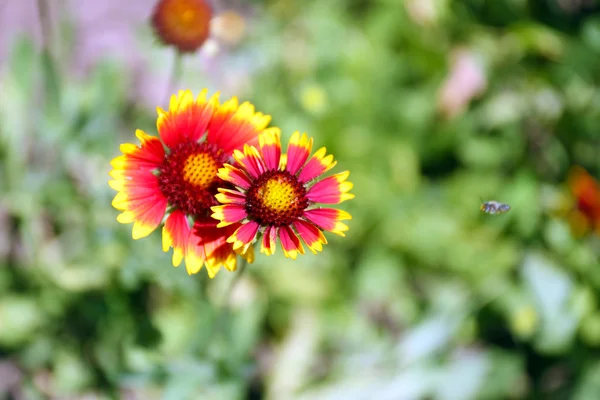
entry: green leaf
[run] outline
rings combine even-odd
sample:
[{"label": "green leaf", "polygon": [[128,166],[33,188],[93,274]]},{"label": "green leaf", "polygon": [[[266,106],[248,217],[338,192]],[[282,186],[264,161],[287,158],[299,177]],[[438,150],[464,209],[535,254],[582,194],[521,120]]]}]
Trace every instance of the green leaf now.
[{"label": "green leaf", "polygon": [[574,287],[572,279],[568,274],[560,269],[545,257],[538,254],[529,254],[524,261],[522,269],[522,274],[524,282],[534,299],[538,312],[541,316],[541,324],[539,334],[536,338],[535,344],[539,350],[545,353],[555,354],[567,351],[573,340],[579,321],[579,316],[573,315],[569,306]]}]

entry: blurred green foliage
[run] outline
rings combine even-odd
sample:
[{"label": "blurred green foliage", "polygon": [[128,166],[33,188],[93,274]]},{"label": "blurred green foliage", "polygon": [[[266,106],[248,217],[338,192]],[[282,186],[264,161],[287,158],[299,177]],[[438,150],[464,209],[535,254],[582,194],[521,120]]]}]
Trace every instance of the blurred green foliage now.
[{"label": "blurred green foliage", "polygon": [[[328,236],[330,242],[321,254],[301,257],[295,262],[276,255],[269,258],[260,255],[225,300],[234,273],[221,272],[214,280],[171,267],[170,255],[161,251],[159,231],[140,241],[131,240],[130,227],[117,224],[107,172],[121,142],[133,142],[136,127],[155,134],[155,114],[129,95],[133,79],[119,62],[100,63],[86,79],[74,79],[24,39],[15,43],[0,77],[0,381],[8,382],[9,366],[16,366],[18,378],[3,386],[4,398],[37,399],[94,393],[99,398],[347,399],[428,398],[453,399],[548,398],[600,399],[598,352],[600,344],[600,312],[596,301],[600,290],[600,241],[594,235],[576,237],[564,216],[553,211],[567,193],[565,179],[570,166],[583,165],[597,178],[600,173],[600,16],[597,3],[511,0],[430,0],[434,15],[410,12],[409,1],[391,0],[272,1],[254,1],[250,36],[220,62],[252,65],[246,96],[289,136],[298,129],[315,137],[315,147],[327,146],[339,162],[336,171],[349,169],[357,198],[341,206],[353,215],[347,238]],[[452,66],[452,53],[461,47],[478,56],[486,86],[454,117],[445,117],[438,97]],[[506,201],[513,209],[500,217],[480,213],[480,198]],[[185,70],[181,86],[217,88],[196,71]]]}]

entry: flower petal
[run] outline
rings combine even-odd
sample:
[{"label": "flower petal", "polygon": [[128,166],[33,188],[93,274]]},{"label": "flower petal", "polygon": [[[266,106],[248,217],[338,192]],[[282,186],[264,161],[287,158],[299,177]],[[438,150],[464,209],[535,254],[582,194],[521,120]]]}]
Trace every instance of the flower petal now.
[{"label": "flower petal", "polygon": [[121,185],[126,180],[131,180],[130,172],[142,170],[147,171],[151,171],[159,167],[164,159],[164,148],[161,142],[157,137],[153,137],[146,134],[142,130],[137,130],[136,135],[139,139],[141,143],[140,147],[130,143],[122,144],[120,148],[123,155],[115,158],[110,162],[113,169],[109,174],[114,180],[108,183],[117,191],[121,190]]},{"label": "flower petal", "polygon": [[152,192],[157,189],[159,193],[162,193],[158,189],[158,179],[149,169],[137,169],[128,171],[118,170],[111,170],[110,175],[115,179],[108,182],[110,187],[119,192],[129,192],[135,188],[140,193],[145,190]]},{"label": "flower petal", "polygon": [[289,258],[296,259],[298,254],[305,254],[304,249],[300,241],[300,240],[289,226],[283,226],[279,228],[279,236],[282,246],[283,251],[285,256]]},{"label": "flower petal", "polygon": [[256,148],[252,146],[244,145],[244,151],[235,150],[233,154],[234,159],[248,172],[251,177],[256,178],[261,174],[265,172],[266,168],[260,155],[260,154]]},{"label": "flower petal", "polygon": [[165,153],[164,146],[158,137],[148,135],[143,131],[138,129],[136,132],[136,136],[140,141],[140,147],[132,148],[122,144],[121,149],[124,155],[128,156],[130,162],[137,161],[137,168],[146,168],[153,169],[158,167],[164,159]]},{"label": "flower petal", "polygon": [[227,156],[231,155],[233,151],[242,149],[244,144],[255,145],[258,143],[258,135],[269,124],[271,117],[255,111],[254,107],[250,102],[245,102],[238,106],[238,100],[235,96],[220,106],[218,104],[218,93],[210,101],[215,105],[216,110],[208,127],[208,131],[207,142],[215,144],[224,151]]},{"label": "flower petal", "polygon": [[235,252],[242,257],[249,263],[253,263],[255,258],[254,249],[254,245],[250,245],[243,254],[240,250],[241,249],[236,249]]},{"label": "flower petal", "polygon": [[337,162],[333,161],[333,156],[331,155],[326,156],[326,148],[324,147],[315,152],[313,156],[306,164],[302,169],[298,177],[300,182],[308,182],[312,180],[321,175],[335,166]]},{"label": "flower petal", "polygon": [[207,89],[204,89],[195,101],[191,90],[179,91],[177,95],[173,95],[170,101],[169,110],[165,111],[159,107],[157,109],[158,116],[157,123],[157,128],[164,144],[170,148],[174,148],[178,143],[192,142],[196,142],[203,137],[211,120],[212,115],[215,111],[214,104],[210,102],[206,102]]},{"label": "flower petal", "polygon": [[[199,272],[205,263],[206,257],[204,246],[198,243],[198,238],[191,229],[187,239],[187,247],[185,255],[185,260],[186,270],[189,275],[195,274]],[[214,277],[218,271],[218,267],[215,271],[207,268],[207,271],[210,278]]]},{"label": "flower petal", "polygon": [[246,200],[245,194],[237,191],[228,189],[218,188],[219,193],[215,196],[217,200],[222,204],[236,204],[241,205],[245,204]]},{"label": "flower petal", "polygon": [[290,173],[295,175],[305,163],[309,156],[312,149],[313,139],[308,137],[304,132],[301,136],[299,132],[295,132],[290,139],[287,152],[287,161],[286,168]]},{"label": "flower petal", "polygon": [[219,221],[220,221],[216,227],[221,228],[240,221],[247,217],[245,206],[236,204],[225,204],[227,205],[216,206],[210,207],[213,212],[211,217]]},{"label": "flower petal", "polygon": [[109,182],[112,187],[119,190],[112,202],[113,207],[123,212],[117,216],[117,221],[121,223],[134,223],[132,231],[132,235],[133,239],[137,239],[147,236],[157,228],[161,223],[167,207],[167,200],[162,194],[159,188],[157,178],[148,170],[138,170],[128,173],[129,177]]},{"label": "flower petal", "polygon": [[153,201],[142,204],[132,204],[132,211],[125,211],[116,218],[120,222],[134,217],[134,224],[132,230],[132,238],[136,240],[147,236],[155,230],[160,224],[164,215],[167,203],[163,197],[162,201]]},{"label": "flower petal", "polygon": [[204,250],[206,257],[206,264],[209,275],[213,272],[216,273],[221,266],[224,266],[227,270],[232,271],[236,269],[237,258],[231,244],[227,242],[227,238],[232,235],[239,226],[239,224],[229,226],[225,228],[217,228],[217,221],[207,218],[203,218],[195,221],[194,228],[194,234],[196,235],[199,245],[204,246]]},{"label": "flower petal", "polygon": [[278,128],[271,128],[264,131],[259,137],[259,143],[261,152],[265,165],[268,170],[277,170],[279,166],[281,154],[280,131]]},{"label": "flower petal", "polygon": [[327,241],[321,230],[313,224],[305,221],[297,220],[292,223],[298,234],[311,251],[315,254],[323,249],[322,245],[327,243]]},{"label": "flower petal", "polygon": [[273,226],[267,226],[263,234],[261,247],[260,251],[268,256],[275,254],[276,245],[275,247],[277,236],[277,228]]},{"label": "flower petal", "polygon": [[344,232],[348,230],[348,226],[340,221],[343,220],[348,220],[352,219],[350,214],[342,210],[327,208],[318,208],[320,209],[305,210],[303,217],[313,223],[321,229],[327,231],[337,234],[341,236],[345,236]]},{"label": "flower petal", "polygon": [[287,161],[287,154],[282,154],[280,158],[279,170],[284,170],[286,169]]},{"label": "flower petal", "polygon": [[131,208],[130,202],[141,200],[153,200],[154,198],[163,197],[162,192],[160,191],[158,179],[148,170],[138,170],[128,172],[126,177],[121,179],[109,182],[110,186],[119,192],[113,201],[112,205],[117,209],[123,211]]},{"label": "flower petal", "polygon": [[222,168],[219,169],[217,176],[222,179],[233,184],[238,187],[245,190],[249,189],[251,185],[251,182],[245,172],[229,164],[225,163]]},{"label": "flower petal", "polygon": [[257,235],[259,224],[254,221],[250,221],[242,225],[227,239],[227,243],[233,243],[233,249],[236,250],[241,248],[243,253],[247,251],[248,247],[252,244]]},{"label": "flower petal", "polygon": [[162,231],[162,247],[164,252],[168,251],[170,247],[173,247],[173,253],[172,262],[175,267],[180,265],[187,252],[187,246],[190,229],[188,221],[184,213],[179,210],[174,210],[168,217]]},{"label": "flower petal", "polygon": [[229,271],[235,271],[237,268],[237,256],[236,252],[232,250],[232,246],[230,243],[226,243],[224,238],[225,246],[220,246],[216,248],[213,252],[210,257],[207,255],[206,263],[207,271],[209,271],[209,276],[214,273],[210,278],[214,277],[220,268],[223,267]]},{"label": "flower petal", "polygon": [[353,194],[347,193],[352,189],[353,185],[351,182],[346,181],[349,175],[349,171],[345,171],[326,178],[316,183],[308,190],[307,195],[308,200],[316,203],[333,204],[337,204],[350,199],[355,198]]}]

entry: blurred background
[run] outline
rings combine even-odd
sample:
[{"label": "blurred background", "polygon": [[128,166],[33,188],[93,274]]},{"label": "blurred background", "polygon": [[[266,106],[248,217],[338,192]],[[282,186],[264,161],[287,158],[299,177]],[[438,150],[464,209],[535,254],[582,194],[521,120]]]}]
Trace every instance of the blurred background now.
[{"label": "blurred background", "polygon": [[[600,399],[600,134],[600,2],[593,0],[213,0],[209,36],[195,51],[179,54],[176,46],[162,45],[150,22],[156,1],[0,0],[0,399],[581,399]],[[133,142],[136,127],[156,136],[156,106],[166,107],[170,93],[188,88],[197,93],[203,88],[251,101],[283,130],[284,142],[296,130],[315,136],[315,149],[325,145],[339,162],[334,172],[350,170],[356,198],[339,206],[354,215],[346,238],[329,235],[323,253],[291,259],[259,256],[233,287],[234,274],[223,271],[210,281],[204,270],[193,276],[171,265],[171,255],[160,250],[160,231],[138,241],[131,240],[131,225],[119,225],[111,201],[115,193],[107,185],[110,162],[123,142]],[[498,200],[513,207],[506,215],[486,215],[479,210],[482,200]],[[203,0],[179,0],[185,9]]]}]

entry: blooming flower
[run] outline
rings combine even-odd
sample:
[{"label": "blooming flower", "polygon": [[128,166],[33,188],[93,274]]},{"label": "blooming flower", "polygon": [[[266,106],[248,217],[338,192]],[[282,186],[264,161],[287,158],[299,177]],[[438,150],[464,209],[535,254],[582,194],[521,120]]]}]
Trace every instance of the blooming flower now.
[{"label": "blooming flower", "polygon": [[568,181],[568,185],[575,201],[575,206],[568,217],[573,229],[577,235],[581,235],[591,230],[595,230],[596,233],[600,234],[600,183],[584,169],[580,167],[573,167],[569,174]]},{"label": "blooming flower", "polygon": [[220,105],[217,92],[207,101],[205,88],[195,101],[190,91],[181,91],[172,97],[168,111],[158,108],[157,126],[160,138],[148,135],[139,129],[136,134],[142,145],[126,144],[121,145],[122,156],[116,158],[111,162],[112,168],[110,186],[118,192],[113,201],[113,206],[122,212],[117,219],[121,223],[133,223],[132,235],[134,239],[145,237],[162,224],[163,251],[167,251],[173,246],[173,265],[178,266],[184,258],[188,274],[195,274],[206,264],[208,275],[213,278],[222,265],[230,271],[236,269],[236,253],[243,255],[248,261],[252,262],[253,250],[245,248],[237,253],[225,239],[235,232],[236,226],[218,230],[216,221],[210,217],[210,207],[218,204],[215,199],[217,188],[231,186],[217,177],[217,171],[230,159],[234,150],[241,149],[243,145],[257,143],[258,134],[265,129],[271,117],[255,111],[254,106],[247,102],[240,105],[235,97]]},{"label": "blooming flower", "polygon": [[207,0],[159,0],[153,12],[151,22],[159,39],[165,44],[174,46],[180,53],[193,52],[200,48],[207,39],[210,31],[210,23],[212,15],[212,9]]},{"label": "blooming flower", "polygon": [[351,219],[350,213],[336,209],[316,207],[316,203],[338,204],[355,196],[349,193],[353,186],[347,179],[349,175],[348,170],[317,181],[321,175],[335,166],[332,155],[326,155],[326,148],[321,148],[309,159],[313,140],[297,132],[292,135],[288,147],[287,155],[282,155],[279,131],[269,131],[259,136],[259,148],[245,144],[243,151],[235,150],[233,156],[238,165],[225,164],[218,172],[219,177],[236,187],[232,189],[220,187],[216,198],[222,205],[212,206],[212,217],[220,221],[217,227],[227,227],[233,224],[241,224],[227,240],[237,250],[245,251],[262,233],[261,252],[271,256],[275,250],[275,241],[279,238],[285,256],[295,259],[298,253],[305,254],[299,236],[313,253],[322,250],[322,245],[328,243],[322,231],[329,231],[343,236],[348,227],[340,221]]}]

